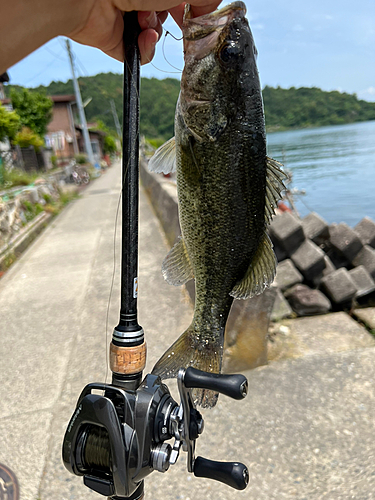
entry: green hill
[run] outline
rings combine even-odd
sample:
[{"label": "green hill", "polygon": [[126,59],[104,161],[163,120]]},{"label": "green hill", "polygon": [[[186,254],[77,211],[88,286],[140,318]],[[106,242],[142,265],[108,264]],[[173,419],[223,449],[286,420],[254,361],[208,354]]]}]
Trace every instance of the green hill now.
[{"label": "green hill", "polygon": [[[341,93],[337,91],[325,92],[318,88],[295,88],[285,89],[266,86],[263,92],[267,130],[273,130],[349,123],[358,121],[375,120],[375,103],[359,100],[355,94]],[[150,138],[158,138],[169,139],[173,134],[173,128],[175,107],[179,92],[180,83],[177,79],[168,78],[161,80],[154,78],[142,78],[140,95],[141,123],[141,133]],[[111,130],[115,129],[109,101],[114,98],[120,121],[122,120],[122,75],[111,73],[102,73],[91,77],[81,77],[79,81],[83,100],[92,99],[85,109],[88,122],[101,119]],[[49,95],[74,94],[72,80],[65,82],[53,82],[47,87],[40,86],[34,90],[44,91]],[[11,86],[7,86],[8,92]]]}]

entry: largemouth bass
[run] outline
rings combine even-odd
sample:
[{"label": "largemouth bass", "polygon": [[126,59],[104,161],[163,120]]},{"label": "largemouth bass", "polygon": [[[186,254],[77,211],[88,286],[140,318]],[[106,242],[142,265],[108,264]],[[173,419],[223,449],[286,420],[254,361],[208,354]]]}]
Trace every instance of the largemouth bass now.
[{"label": "largemouth bass", "polygon": [[[225,326],[233,299],[245,299],[261,293],[273,282],[276,268],[276,260],[266,228],[271,219],[282,189],[284,176],[278,163],[266,157],[266,138],[262,97],[256,62],[257,53],[247,19],[245,3],[235,2],[211,14],[193,18],[187,5],[183,23],[184,53],[185,62],[175,117],[175,137],[159,148],[148,164],[151,171],[168,173],[177,170],[179,213],[182,235],[164,260],[162,269],[165,280],[174,285],[180,285],[195,277],[196,292],[194,316],[189,327],[155,365],[153,373],[164,378],[176,377],[180,368],[191,366],[210,372],[219,373],[221,369]],[[208,390],[195,392],[196,403],[208,408],[216,403],[217,395]]]}]

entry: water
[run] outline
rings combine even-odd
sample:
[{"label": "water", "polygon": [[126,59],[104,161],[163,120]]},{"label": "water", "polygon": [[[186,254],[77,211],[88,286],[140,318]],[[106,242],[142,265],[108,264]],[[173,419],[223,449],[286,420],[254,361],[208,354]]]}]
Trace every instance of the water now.
[{"label": "water", "polygon": [[268,147],[268,155],[283,163],[285,167],[293,173],[293,180],[292,187],[306,190],[306,196],[295,196],[296,207],[302,217],[306,215],[311,211],[315,211],[329,223],[345,221],[350,226],[356,225],[364,216],[368,216],[375,220],[375,121],[360,123],[300,130],[270,133],[267,137]]}]

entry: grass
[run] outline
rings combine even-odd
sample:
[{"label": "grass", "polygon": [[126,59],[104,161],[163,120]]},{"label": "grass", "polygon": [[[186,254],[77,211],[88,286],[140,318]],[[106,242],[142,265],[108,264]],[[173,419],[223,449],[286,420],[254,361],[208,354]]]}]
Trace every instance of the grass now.
[{"label": "grass", "polygon": [[0,188],[7,189],[17,186],[26,186],[33,183],[39,176],[40,178],[40,173],[33,172],[31,173],[16,169],[13,169],[10,171],[4,169],[3,176],[3,181],[1,185],[0,183]]}]

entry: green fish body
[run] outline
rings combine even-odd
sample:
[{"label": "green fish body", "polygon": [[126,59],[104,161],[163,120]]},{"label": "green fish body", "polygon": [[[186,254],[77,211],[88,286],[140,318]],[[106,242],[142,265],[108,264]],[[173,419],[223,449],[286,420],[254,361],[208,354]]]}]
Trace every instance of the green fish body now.
[{"label": "green fish body", "polygon": [[[276,259],[266,229],[283,188],[283,176],[278,163],[266,157],[266,138],[261,90],[256,63],[256,50],[248,23],[245,17],[246,9],[242,2],[236,2],[210,15],[192,18],[186,8],[183,27],[185,63],[175,121],[175,136],[158,150],[150,162],[149,169],[159,172],[177,171],[179,214],[182,236],[168,254],[162,268],[165,279],[171,284],[180,285],[195,277],[196,291],[194,317],[189,327],[155,365],[153,373],[164,378],[175,377],[181,367],[193,366],[204,371],[217,373],[221,372],[225,325],[234,298],[243,299],[262,293],[275,277]],[[217,396],[210,391],[198,390],[195,394],[197,404],[208,407],[215,405]]]}]

